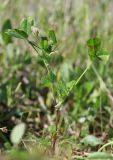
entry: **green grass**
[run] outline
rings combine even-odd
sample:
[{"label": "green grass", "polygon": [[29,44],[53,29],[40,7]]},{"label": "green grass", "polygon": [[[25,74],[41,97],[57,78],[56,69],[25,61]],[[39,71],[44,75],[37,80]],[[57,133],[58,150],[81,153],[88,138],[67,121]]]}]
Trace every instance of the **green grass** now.
[{"label": "green grass", "polygon": [[[16,0],[16,4],[14,0],[1,0],[0,3],[0,64],[0,129],[1,127],[0,138],[1,150],[3,157],[9,160],[17,159],[27,160],[28,158],[35,159],[61,160],[88,159],[112,159],[113,123],[113,84],[113,64],[112,59],[113,47],[112,43],[113,31],[112,18],[113,20],[112,8],[113,2],[109,0],[92,1],[88,0],[55,0],[57,1],[50,0],[46,1],[42,0],[36,0],[32,1],[28,0]],[[20,29],[20,24],[22,19],[29,16],[33,18],[35,27],[32,34],[27,25],[27,30],[25,24],[29,23],[24,19],[21,26],[21,30],[7,30],[12,28]],[[8,131],[6,134],[2,127],[7,127]],[[14,38],[15,34],[19,39]],[[108,61],[103,63],[103,59]]]}]

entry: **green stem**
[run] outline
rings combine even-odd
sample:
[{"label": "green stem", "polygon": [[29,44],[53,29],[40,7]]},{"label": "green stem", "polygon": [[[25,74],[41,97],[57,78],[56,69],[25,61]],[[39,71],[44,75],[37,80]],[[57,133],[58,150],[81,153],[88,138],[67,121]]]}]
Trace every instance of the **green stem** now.
[{"label": "green stem", "polygon": [[[27,40],[27,41],[36,52],[37,53],[39,54],[38,50],[36,48],[31,42],[32,41]],[[50,70],[47,63],[46,63],[44,59],[43,61],[48,72],[50,71]],[[37,47],[40,49],[38,46]]]},{"label": "green stem", "polygon": [[85,74],[89,69],[91,67],[92,63],[90,60],[86,68],[83,72],[75,82],[74,84],[69,91],[68,96],[71,91],[72,91],[73,87],[77,85]]},{"label": "green stem", "polygon": [[101,86],[106,92],[108,96],[112,103],[113,105],[113,97],[110,91],[107,87],[105,83],[97,71],[94,65],[92,63],[92,68],[98,79],[101,85]]},{"label": "green stem", "polygon": [[113,141],[110,142],[102,146],[98,151],[99,152],[103,150],[105,148],[110,145],[113,145]]},{"label": "green stem", "polygon": [[43,60],[43,61],[48,72],[49,74],[50,70],[49,65],[44,61],[46,60]]},{"label": "green stem", "polygon": [[[73,87],[77,85],[85,74],[89,69],[90,68],[92,63],[90,62],[92,61],[90,61],[87,66],[85,70],[83,72],[75,82],[74,84],[69,91],[67,95],[68,96],[71,91],[72,91]],[[61,101],[55,105],[55,108],[59,108],[60,106],[64,101],[65,100]]]},{"label": "green stem", "polygon": [[87,66],[86,68],[80,76],[76,81],[74,85],[75,86],[76,86],[85,74],[88,70],[90,67],[92,63],[90,62]]},{"label": "green stem", "polygon": [[35,51],[39,54],[38,50],[36,49],[34,45],[32,45],[31,41],[27,40],[27,41]]}]

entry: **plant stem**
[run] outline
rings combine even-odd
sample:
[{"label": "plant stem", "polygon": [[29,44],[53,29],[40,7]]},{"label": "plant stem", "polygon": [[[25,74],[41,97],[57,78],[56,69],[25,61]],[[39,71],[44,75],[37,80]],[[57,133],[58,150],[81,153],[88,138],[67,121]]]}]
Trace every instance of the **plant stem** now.
[{"label": "plant stem", "polygon": [[86,68],[80,76],[76,81],[74,84],[74,86],[76,86],[85,74],[88,70],[90,67],[92,63],[90,61]]},{"label": "plant stem", "polygon": [[92,63],[91,67],[92,65],[92,68],[96,75],[101,85],[106,92],[108,96],[112,103],[112,107],[113,105],[113,97],[110,91],[107,87],[105,83],[97,71],[94,65]]},{"label": "plant stem", "polygon": [[39,54],[38,50],[35,48],[36,47],[32,45],[31,41],[27,40],[27,41],[36,52],[37,53]]},{"label": "plant stem", "polygon": [[102,146],[98,151],[99,152],[103,150],[105,148],[110,145],[113,145],[113,141],[110,142]]},{"label": "plant stem", "polygon": [[44,59],[43,61],[48,73],[50,72],[50,70],[49,66]]},{"label": "plant stem", "polygon": [[[53,138],[52,144],[53,148],[52,146],[54,153],[55,151],[56,145],[56,141],[57,141],[60,128],[60,127],[62,120],[60,116],[59,116],[61,113],[60,108],[61,104],[65,101],[63,100],[61,101],[55,105],[56,117],[56,121],[57,119],[56,124],[56,131],[54,135],[54,140]],[[75,82],[74,84],[69,91],[67,95],[68,96],[71,91],[72,91],[73,87],[77,85],[81,79],[83,77],[90,67],[92,63],[90,62],[92,61],[90,61],[87,66],[85,70],[83,72]]]},{"label": "plant stem", "polygon": [[71,88],[70,89],[68,93],[68,96],[71,91],[72,91],[73,87],[77,85],[85,74],[89,69],[91,66],[92,62],[90,61],[89,61],[87,66],[85,70],[83,72],[75,82]]},{"label": "plant stem", "polygon": [[[92,62],[90,60],[86,68],[83,72],[75,82],[74,84],[70,89],[67,95],[68,96],[71,91],[72,91],[73,87],[77,85],[85,74],[91,66]],[[59,108],[60,106],[64,101],[65,100],[61,101],[55,105],[55,108]]]}]

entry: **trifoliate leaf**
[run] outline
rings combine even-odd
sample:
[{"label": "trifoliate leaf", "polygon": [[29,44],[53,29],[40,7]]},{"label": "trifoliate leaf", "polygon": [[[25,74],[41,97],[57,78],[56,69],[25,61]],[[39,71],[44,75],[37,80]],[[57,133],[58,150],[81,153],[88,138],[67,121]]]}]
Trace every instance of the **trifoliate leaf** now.
[{"label": "trifoliate leaf", "polygon": [[87,43],[88,47],[88,51],[89,55],[92,60],[95,58],[96,58],[105,62],[107,62],[108,58],[109,60],[109,55],[107,50],[102,48],[101,47],[101,39],[99,38],[92,38],[88,40]]}]

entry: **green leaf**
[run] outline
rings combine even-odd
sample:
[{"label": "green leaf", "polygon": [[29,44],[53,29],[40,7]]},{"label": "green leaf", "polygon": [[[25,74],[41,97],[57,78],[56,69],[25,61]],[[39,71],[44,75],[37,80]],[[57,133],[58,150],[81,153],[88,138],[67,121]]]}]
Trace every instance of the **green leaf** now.
[{"label": "green leaf", "polygon": [[52,52],[52,46],[53,45],[49,44],[48,38],[46,37],[41,37],[40,41],[39,42],[39,47],[42,49],[48,54]]},{"label": "green leaf", "polygon": [[101,49],[101,50],[97,52],[97,55],[102,61],[107,62],[109,58],[109,54],[107,50],[108,49]]},{"label": "green leaf", "polygon": [[81,140],[81,143],[85,144],[83,145],[88,145],[92,147],[103,144],[103,142],[101,140],[96,137],[92,135],[89,135],[87,136]]},{"label": "green leaf", "polygon": [[92,38],[87,41],[87,44],[89,48],[99,49],[101,45],[101,39],[96,37],[94,38]]},{"label": "green leaf", "polygon": [[90,153],[88,156],[88,160],[103,160],[101,159],[106,160],[112,160],[113,158],[110,154],[102,152],[93,152],[95,153]]},{"label": "green leaf", "polygon": [[7,34],[5,33],[6,31],[7,30],[12,28],[11,22],[8,18],[4,23],[2,29],[2,38],[4,42],[6,45],[12,42],[12,41],[11,37]]},{"label": "green leaf", "polygon": [[43,78],[43,84],[48,87],[51,87],[54,82],[56,81],[56,75],[51,71],[49,71],[48,75]]},{"label": "green leaf", "polygon": [[105,62],[107,62],[108,58],[109,60],[109,55],[107,50],[102,48],[101,47],[101,39],[99,38],[93,38],[89,39],[87,43],[88,47],[89,55],[91,59],[92,59],[96,58]]},{"label": "green leaf", "polygon": [[5,32],[10,36],[18,38],[23,39],[29,38],[28,37],[27,33],[19,29],[9,29]]},{"label": "green leaf", "polygon": [[28,18],[24,18],[21,23],[20,28],[29,35],[32,31],[31,28],[33,26],[34,22],[32,18],[30,17],[26,17]]},{"label": "green leaf", "polygon": [[48,40],[44,40],[44,50],[47,50],[48,48]]},{"label": "green leaf", "polygon": [[26,127],[25,123],[21,123],[17,125],[13,128],[13,129],[11,133],[11,137],[10,135],[11,142],[15,145],[15,144],[19,144],[20,143],[23,136],[25,132]]},{"label": "green leaf", "polygon": [[46,51],[47,52],[48,52],[49,46],[47,37],[41,37],[41,39],[39,43],[39,47]]},{"label": "green leaf", "polygon": [[54,31],[52,30],[50,30],[49,33],[49,37],[52,42],[52,44],[56,44],[57,42],[56,36]]},{"label": "green leaf", "polygon": [[43,36],[45,37],[41,37],[39,44],[39,47],[45,50],[48,48],[48,41],[47,37]]},{"label": "green leaf", "polygon": [[90,58],[92,59],[97,57],[97,53],[100,49],[101,45],[101,39],[96,37],[97,38],[92,38],[87,41],[88,49]]}]

